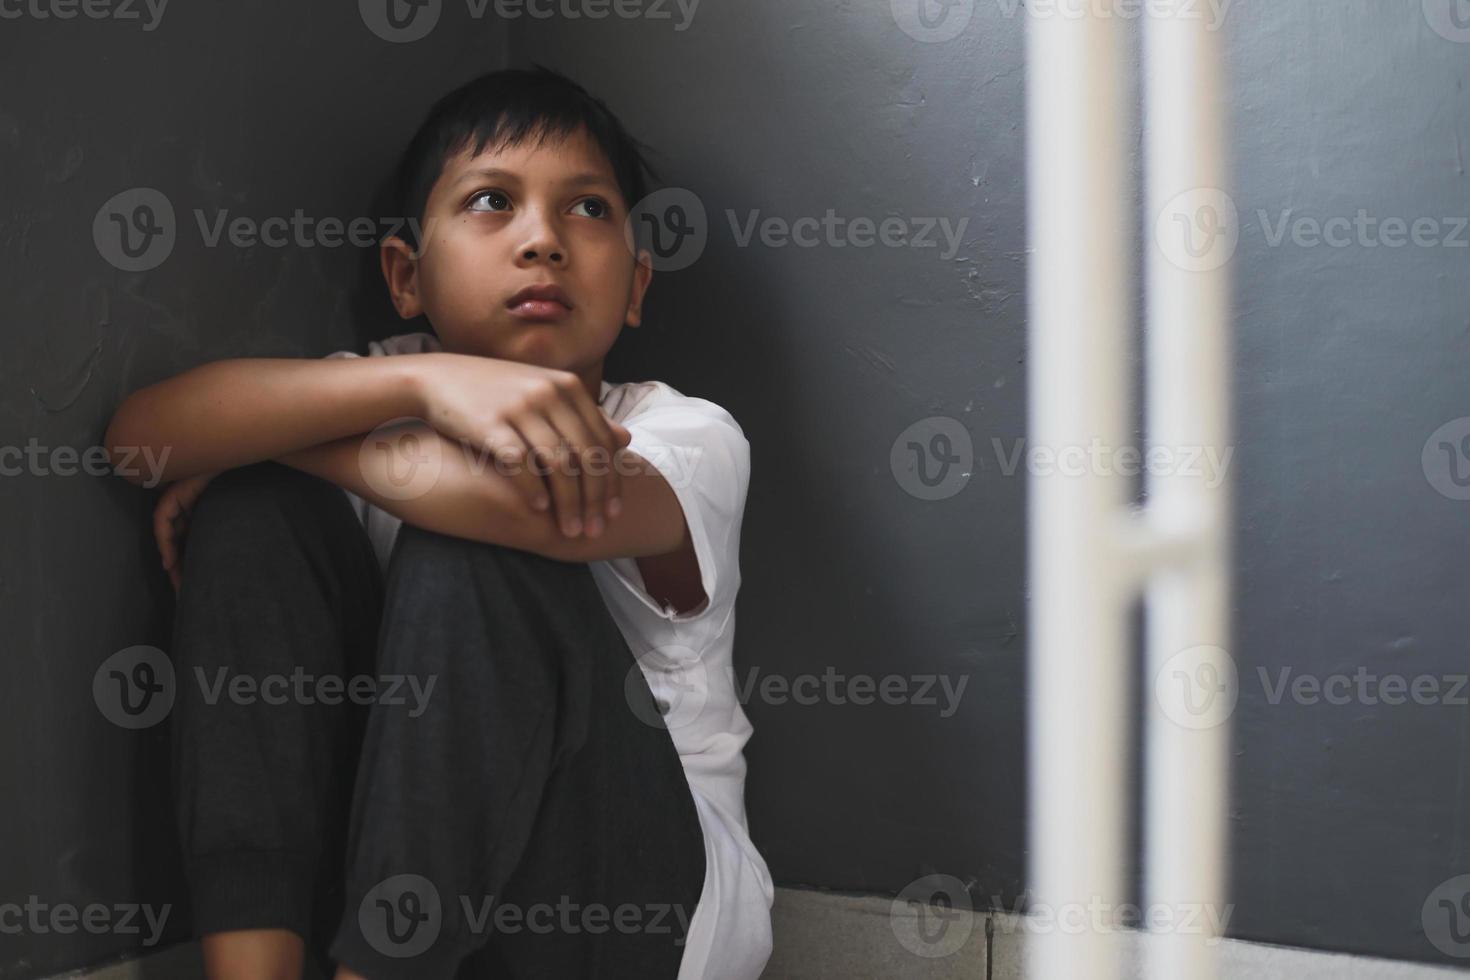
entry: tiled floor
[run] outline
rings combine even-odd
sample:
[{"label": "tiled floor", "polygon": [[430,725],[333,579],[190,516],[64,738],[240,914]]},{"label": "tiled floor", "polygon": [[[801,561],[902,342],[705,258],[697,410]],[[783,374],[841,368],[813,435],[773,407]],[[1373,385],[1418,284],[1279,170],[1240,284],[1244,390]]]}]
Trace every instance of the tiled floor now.
[{"label": "tiled floor", "polygon": [[[924,910],[887,898],[779,888],[773,914],[776,948],[763,980],[1022,980],[1023,950],[1029,936],[1023,924],[1012,916],[985,917],[961,910]],[[1227,940],[1220,944],[1221,980],[1442,980],[1470,976],[1470,971],[1337,955]],[[172,948],[143,960],[73,975],[69,980],[204,980],[196,945]],[[1147,938],[1136,934],[1118,934],[1119,953],[1130,966],[1125,976],[1138,979],[1139,952]]]}]

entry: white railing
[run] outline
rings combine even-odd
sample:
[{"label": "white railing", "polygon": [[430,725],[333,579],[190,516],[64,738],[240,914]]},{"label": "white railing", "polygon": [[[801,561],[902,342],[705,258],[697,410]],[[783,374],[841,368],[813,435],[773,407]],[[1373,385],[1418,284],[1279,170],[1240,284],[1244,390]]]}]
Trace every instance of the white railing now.
[{"label": "white railing", "polygon": [[[1197,701],[1196,683],[1234,675],[1228,655],[1229,484],[1222,475],[1186,466],[1149,474],[1145,509],[1129,509],[1130,479],[1118,465],[1032,476],[1030,486],[1030,898],[1091,927],[1098,909],[1115,914],[1127,905],[1128,720],[1140,704],[1146,722],[1144,906],[1172,911],[1171,927],[1148,942],[1147,974],[1160,980],[1212,980],[1214,933],[1224,898],[1228,728]],[[1133,128],[1126,96],[1125,33],[1135,22],[1089,10],[1084,2],[1073,17],[1028,17],[1028,165],[1031,445],[1059,452],[1126,447],[1133,404],[1128,369],[1133,211],[1127,152]],[[1228,443],[1228,281],[1225,263],[1168,242],[1176,217],[1185,236],[1200,217],[1225,220],[1215,203],[1225,182],[1218,35],[1182,10],[1188,0],[1155,0],[1145,24],[1146,238],[1148,443],[1183,457],[1197,451],[1223,452]],[[1051,928],[1028,945],[1028,975],[1039,980],[1115,980],[1123,974],[1122,945],[1108,928]],[[1127,613],[1141,591],[1148,608],[1146,692],[1131,691]]]}]

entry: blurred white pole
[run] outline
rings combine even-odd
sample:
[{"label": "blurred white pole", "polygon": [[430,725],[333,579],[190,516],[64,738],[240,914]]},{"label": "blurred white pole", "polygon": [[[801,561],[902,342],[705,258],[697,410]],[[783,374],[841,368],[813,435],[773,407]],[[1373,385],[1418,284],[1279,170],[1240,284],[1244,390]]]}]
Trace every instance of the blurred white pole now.
[{"label": "blurred white pole", "polygon": [[[1083,467],[1080,474],[1031,475],[1029,557],[1031,583],[1029,709],[1030,899],[1050,925],[1027,944],[1028,975],[1045,980],[1115,980],[1121,974],[1115,939],[1091,926],[1099,902],[1115,910],[1124,900],[1127,680],[1126,611],[1132,584],[1118,576],[1116,522],[1127,502],[1128,480],[1113,467]],[[1127,383],[1128,293],[1132,214],[1126,157],[1128,133],[1121,18],[1101,16],[1085,3],[1079,16],[1028,16],[1028,183],[1030,344],[1029,361],[1030,439],[1028,450],[1067,453],[1070,473],[1095,440],[1115,450],[1126,443],[1129,414]]]},{"label": "blurred white pole", "polygon": [[[1145,943],[1147,976],[1156,980],[1214,980],[1217,927],[1224,916],[1229,717],[1237,693],[1234,661],[1230,658],[1228,572],[1229,482],[1217,467],[1150,472],[1146,521],[1156,535],[1183,543],[1183,561],[1163,564],[1150,573],[1147,586],[1149,709],[1146,715],[1145,900],[1148,907],[1169,911],[1169,922]],[[1145,21],[1145,126],[1149,246],[1147,250],[1147,428],[1151,447],[1168,447],[1177,461],[1200,448],[1228,461],[1228,264],[1238,240],[1236,209],[1222,190],[1226,185],[1220,38],[1189,0],[1155,0]]]}]

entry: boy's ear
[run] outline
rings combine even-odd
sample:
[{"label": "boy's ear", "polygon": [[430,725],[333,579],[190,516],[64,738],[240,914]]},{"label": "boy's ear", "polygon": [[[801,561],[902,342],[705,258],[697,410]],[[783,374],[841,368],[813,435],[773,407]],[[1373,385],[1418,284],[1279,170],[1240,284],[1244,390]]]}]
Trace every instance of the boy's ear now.
[{"label": "boy's ear", "polygon": [[394,306],[402,319],[411,319],[422,314],[423,310],[418,291],[417,274],[417,253],[408,243],[398,236],[388,236],[380,243],[380,266]]},{"label": "boy's ear", "polygon": [[625,316],[625,325],[633,327],[641,326],[643,300],[652,278],[651,253],[644,249],[639,251],[635,264],[633,283],[628,310]]}]

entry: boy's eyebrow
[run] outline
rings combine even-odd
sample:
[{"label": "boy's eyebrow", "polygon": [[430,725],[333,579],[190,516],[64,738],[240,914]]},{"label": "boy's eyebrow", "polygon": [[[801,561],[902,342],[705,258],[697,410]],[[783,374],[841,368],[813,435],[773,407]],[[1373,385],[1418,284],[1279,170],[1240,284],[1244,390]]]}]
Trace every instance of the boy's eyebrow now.
[{"label": "boy's eyebrow", "polygon": [[[500,168],[488,167],[480,167],[465,172],[454,182],[454,186],[480,179],[508,180],[513,182],[521,180],[518,174]],[[584,172],[568,177],[560,182],[567,186],[614,186],[614,182],[605,175],[594,172]]]}]

